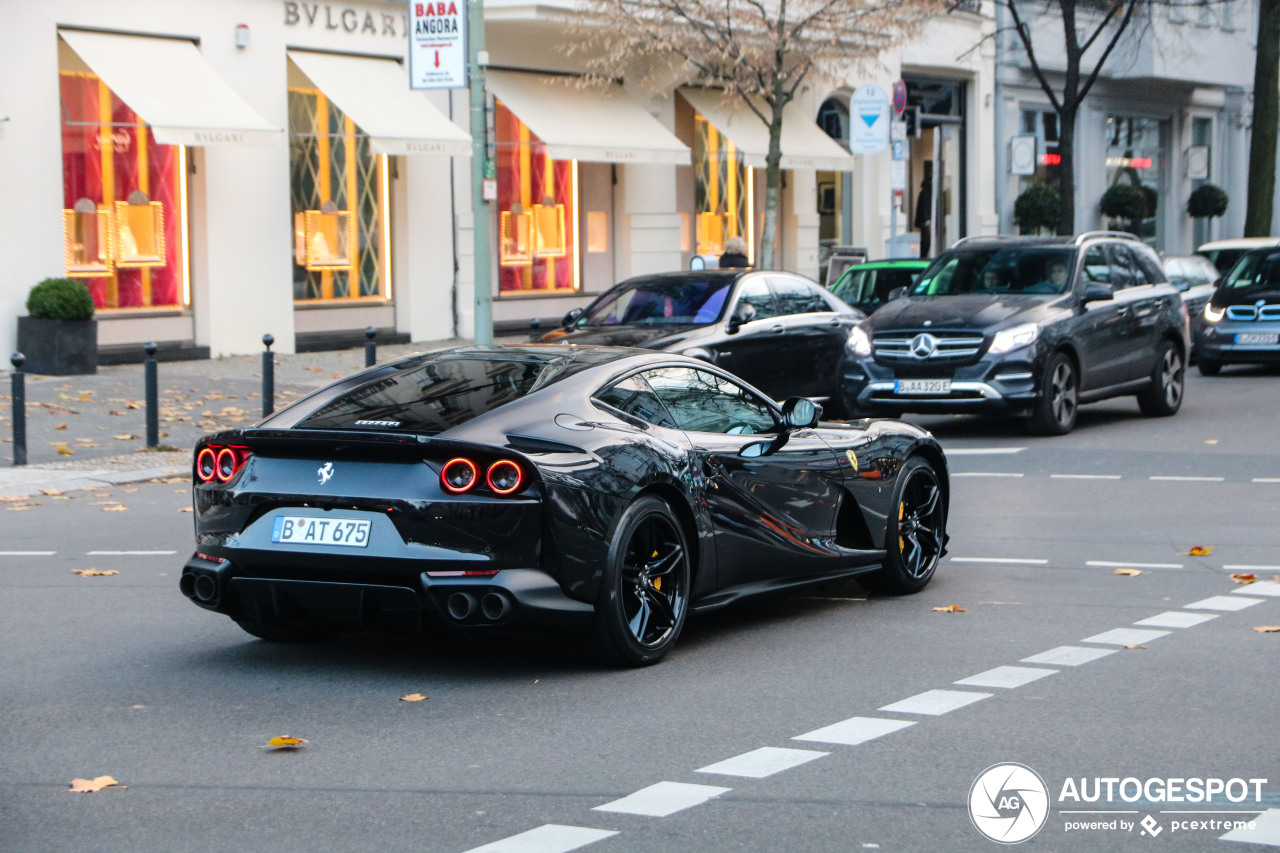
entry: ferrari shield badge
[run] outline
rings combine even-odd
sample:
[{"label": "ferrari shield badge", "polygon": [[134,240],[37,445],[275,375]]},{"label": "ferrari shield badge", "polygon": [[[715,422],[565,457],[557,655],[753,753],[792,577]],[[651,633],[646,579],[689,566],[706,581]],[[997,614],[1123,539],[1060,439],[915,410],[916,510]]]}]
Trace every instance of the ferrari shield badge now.
[{"label": "ferrari shield badge", "polygon": [[846,456],[855,472],[859,472],[859,467],[856,455],[853,450],[846,450]]}]

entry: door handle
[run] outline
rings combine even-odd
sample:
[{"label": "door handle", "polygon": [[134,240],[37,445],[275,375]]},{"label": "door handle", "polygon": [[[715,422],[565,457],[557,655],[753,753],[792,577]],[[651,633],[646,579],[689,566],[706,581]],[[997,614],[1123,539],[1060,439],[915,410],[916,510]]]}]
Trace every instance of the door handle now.
[{"label": "door handle", "polygon": [[1117,316],[1124,317],[1128,315],[1129,311],[1129,307],[1125,305],[1117,306]]},{"label": "door handle", "polygon": [[786,330],[784,325],[779,324],[771,327],[770,332],[773,334],[784,334]]}]

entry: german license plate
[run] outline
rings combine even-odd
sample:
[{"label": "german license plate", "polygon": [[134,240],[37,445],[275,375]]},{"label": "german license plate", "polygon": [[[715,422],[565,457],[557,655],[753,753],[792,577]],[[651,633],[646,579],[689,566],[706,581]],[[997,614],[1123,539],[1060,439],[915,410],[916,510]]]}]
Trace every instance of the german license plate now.
[{"label": "german license plate", "polygon": [[284,516],[278,516],[274,522],[271,538],[272,543],[303,545],[328,545],[361,548],[369,543],[371,524],[370,520]]},{"label": "german license plate", "polygon": [[951,389],[951,379],[912,379],[910,380],[896,380],[895,385],[895,393],[902,395],[915,394],[919,395],[932,394],[949,394]]},{"label": "german license plate", "polygon": [[1261,333],[1257,332],[1249,333],[1236,333],[1234,342],[1238,345],[1275,345],[1280,342],[1280,333],[1272,332]]}]

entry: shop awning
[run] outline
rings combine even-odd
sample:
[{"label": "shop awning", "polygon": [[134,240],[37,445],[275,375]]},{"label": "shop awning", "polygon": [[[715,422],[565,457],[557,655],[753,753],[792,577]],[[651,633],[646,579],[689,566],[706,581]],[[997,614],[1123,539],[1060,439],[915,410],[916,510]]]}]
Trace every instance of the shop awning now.
[{"label": "shop awning", "polygon": [[558,80],[530,73],[490,70],[486,75],[489,90],[546,144],[550,158],[562,160],[574,159],[591,162],[689,165],[690,150],[642,106],[627,96],[619,85],[606,88],[577,88],[571,79]]},{"label": "shop awning", "polygon": [[[725,102],[724,94],[718,90],[683,88],[678,91],[689,104],[721,133],[732,141],[749,166],[764,168],[769,144],[768,127],[745,106]],[[781,146],[782,152],[781,167],[787,169],[807,169],[841,171],[853,171],[855,159],[838,143],[826,134],[803,110],[792,103],[784,107]]]},{"label": "shop awning", "polygon": [[196,146],[273,146],[283,144],[284,133],[257,113],[215,71],[192,42],[180,39],[62,30],[58,33],[84,63],[129,107],[149,124],[157,143]]},{"label": "shop awning", "polygon": [[424,93],[410,89],[407,71],[395,60],[289,50],[288,58],[368,136],[374,152],[393,155],[422,154],[471,156],[471,137],[428,101]]}]

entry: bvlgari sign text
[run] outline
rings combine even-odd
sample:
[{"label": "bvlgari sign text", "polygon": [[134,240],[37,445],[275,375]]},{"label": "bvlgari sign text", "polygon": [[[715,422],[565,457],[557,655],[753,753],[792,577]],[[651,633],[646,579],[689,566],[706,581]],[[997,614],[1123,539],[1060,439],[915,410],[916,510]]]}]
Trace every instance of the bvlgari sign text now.
[{"label": "bvlgari sign text", "polygon": [[364,35],[378,35],[404,39],[409,30],[408,16],[370,11],[354,7],[322,3],[309,3],[296,0],[284,0],[285,25]]}]

